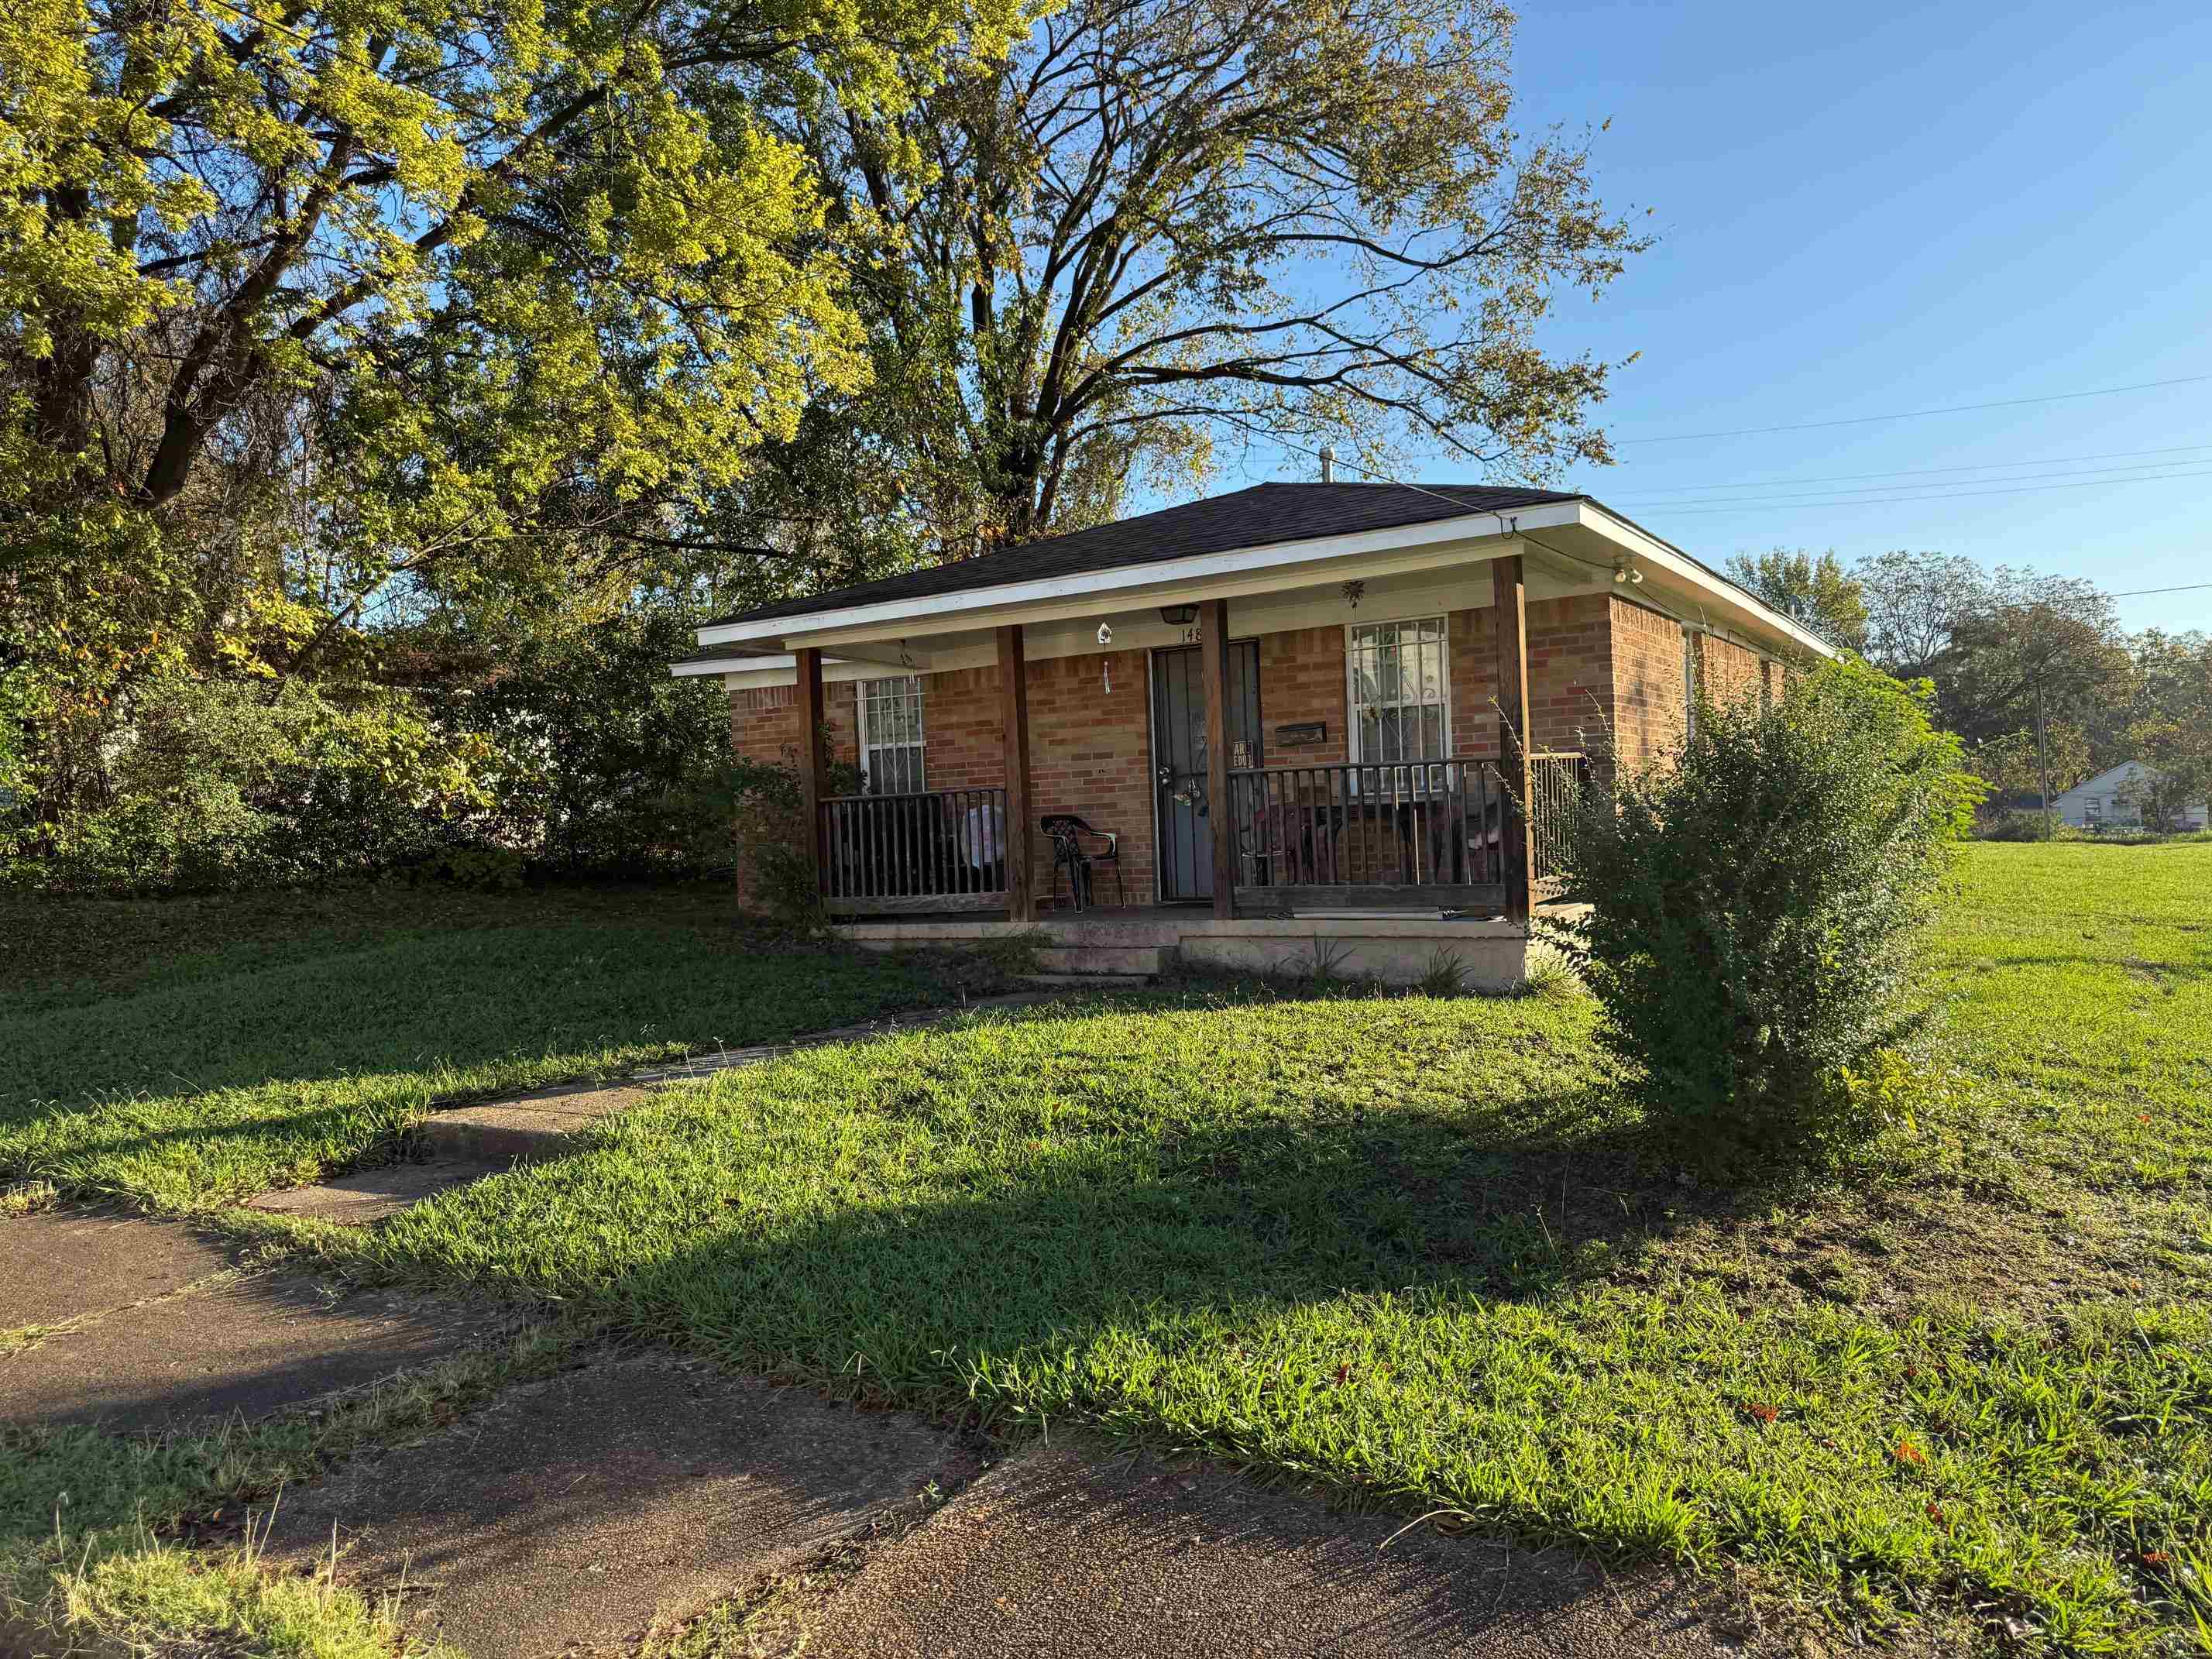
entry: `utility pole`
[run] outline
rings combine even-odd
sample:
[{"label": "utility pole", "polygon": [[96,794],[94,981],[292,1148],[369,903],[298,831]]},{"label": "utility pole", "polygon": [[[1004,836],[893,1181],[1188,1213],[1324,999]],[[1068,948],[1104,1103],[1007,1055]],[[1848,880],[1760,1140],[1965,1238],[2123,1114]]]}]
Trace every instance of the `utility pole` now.
[{"label": "utility pole", "polygon": [[2046,842],[2053,838],[2045,734],[2045,701],[2044,689],[2039,678],[2037,686],[2037,733],[2041,804],[2045,824]]}]

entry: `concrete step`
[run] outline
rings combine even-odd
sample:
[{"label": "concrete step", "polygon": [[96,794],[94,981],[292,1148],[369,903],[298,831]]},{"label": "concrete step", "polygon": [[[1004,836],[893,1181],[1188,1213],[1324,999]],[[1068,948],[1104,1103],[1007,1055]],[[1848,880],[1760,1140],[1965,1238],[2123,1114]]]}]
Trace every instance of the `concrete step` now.
[{"label": "concrete step", "polygon": [[1158,945],[1114,945],[1085,944],[1079,945],[1049,945],[1038,948],[1034,953],[1036,967],[1044,974],[1086,976],[1155,975],[1164,970],[1164,951]]},{"label": "concrete step", "polygon": [[1029,982],[1042,986],[1076,989],[1141,988],[1153,982],[1153,976],[1148,975],[1071,974],[1039,973],[1028,975]]}]

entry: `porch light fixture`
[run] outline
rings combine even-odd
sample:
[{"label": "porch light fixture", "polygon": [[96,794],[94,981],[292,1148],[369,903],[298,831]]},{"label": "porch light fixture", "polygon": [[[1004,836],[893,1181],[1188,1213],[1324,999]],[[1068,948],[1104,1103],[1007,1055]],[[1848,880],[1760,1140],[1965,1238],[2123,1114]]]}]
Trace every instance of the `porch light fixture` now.
[{"label": "porch light fixture", "polygon": [[1186,604],[1160,607],[1159,613],[1162,622],[1169,626],[1185,627],[1195,623],[1198,614],[1198,606]]},{"label": "porch light fixture", "polygon": [[1612,580],[1617,584],[1641,584],[1644,579],[1644,573],[1639,569],[1632,568],[1624,560],[1614,566]]}]

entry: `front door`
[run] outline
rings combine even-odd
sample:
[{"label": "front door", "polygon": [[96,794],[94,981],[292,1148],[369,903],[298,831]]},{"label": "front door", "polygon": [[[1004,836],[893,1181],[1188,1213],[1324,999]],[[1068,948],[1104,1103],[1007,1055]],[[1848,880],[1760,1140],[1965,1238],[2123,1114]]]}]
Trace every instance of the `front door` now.
[{"label": "front door", "polygon": [[[1213,892],[1202,647],[1157,649],[1152,654],[1152,724],[1157,803],[1156,821],[1161,898],[1165,901],[1208,899]],[[1257,641],[1245,641],[1228,644],[1229,716],[1232,768],[1261,765]]]}]

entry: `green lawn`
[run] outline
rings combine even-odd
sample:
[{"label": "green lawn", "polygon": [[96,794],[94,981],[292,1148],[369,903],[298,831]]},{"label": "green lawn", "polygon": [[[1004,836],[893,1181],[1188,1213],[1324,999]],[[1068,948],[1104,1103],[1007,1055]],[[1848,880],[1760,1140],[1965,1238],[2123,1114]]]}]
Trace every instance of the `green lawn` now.
[{"label": "green lawn", "polygon": [[592,1152],[457,1193],[403,1218],[368,1247],[385,1271],[553,1296],[759,1370],[1014,1426],[1071,1418],[1319,1480],[1409,1510],[1449,1506],[1524,1535],[1732,1567],[1740,1583],[1863,1630],[1910,1625],[2001,1651],[2186,1652],[2212,1641],[2212,1248],[2205,1202],[2212,1134],[2212,848],[1976,848],[1937,947],[1952,1064],[1913,1128],[1849,1172],[1731,1196],[1687,1186],[1606,1086],[1586,1002],[1176,993],[1121,996],[810,1054],[684,1091],[613,1124]]},{"label": "green lawn", "polygon": [[959,988],[928,965],[772,940],[738,925],[727,892],[568,893],[486,897],[392,886],[332,893],[166,902],[0,902],[0,1180],[44,1178],[74,1194],[113,1194],[159,1208],[202,1208],[396,1153],[398,1135],[434,1101],[517,1090],[721,1045],[738,1046],[957,997]]},{"label": "green lawn", "polygon": [[[1907,1632],[1943,1652],[2212,1653],[2212,846],[1972,848],[1933,952],[1947,1018],[1916,1121],[1846,1169],[1730,1194],[1690,1183],[1615,1091],[1589,1041],[1595,1010],[1575,996],[1506,1001],[1191,986],[988,1016],[726,1075],[619,1119],[581,1154],[455,1191],[361,1241],[313,1240],[364,1273],[510,1289],[778,1376],[1014,1428],[1072,1419],[1310,1479],[1411,1514],[1446,1506],[1521,1535],[1712,1565],[1747,1592],[1864,1632]],[[346,1116],[351,1069],[404,1082],[410,1105],[453,1079],[589,1065],[673,1037],[653,1009],[678,1002],[702,1042],[735,1017],[807,1024],[793,980],[855,1012],[921,992],[916,969],[833,956],[769,959],[727,929],[577,898],[573,914],[486,899],[406,938],[327,918],[328,950],[300,945],[282,926],[0,1016],[0,1054],[29,1053],[43,1091],[154,1087],[131,1008],[162,1007],[221,1085],[167,1095],[135,1152],[123,1114],[17,1104],[0,1159],[159,1202],[208,1203],[261,1170],[357,1155],[396,1121]],[[68,1019],[103,1033],[97,1059],[71,1070]],[[236,1016],[241,983],[290,1011]],[[607,964],[561,981],[580,951]]]}]

